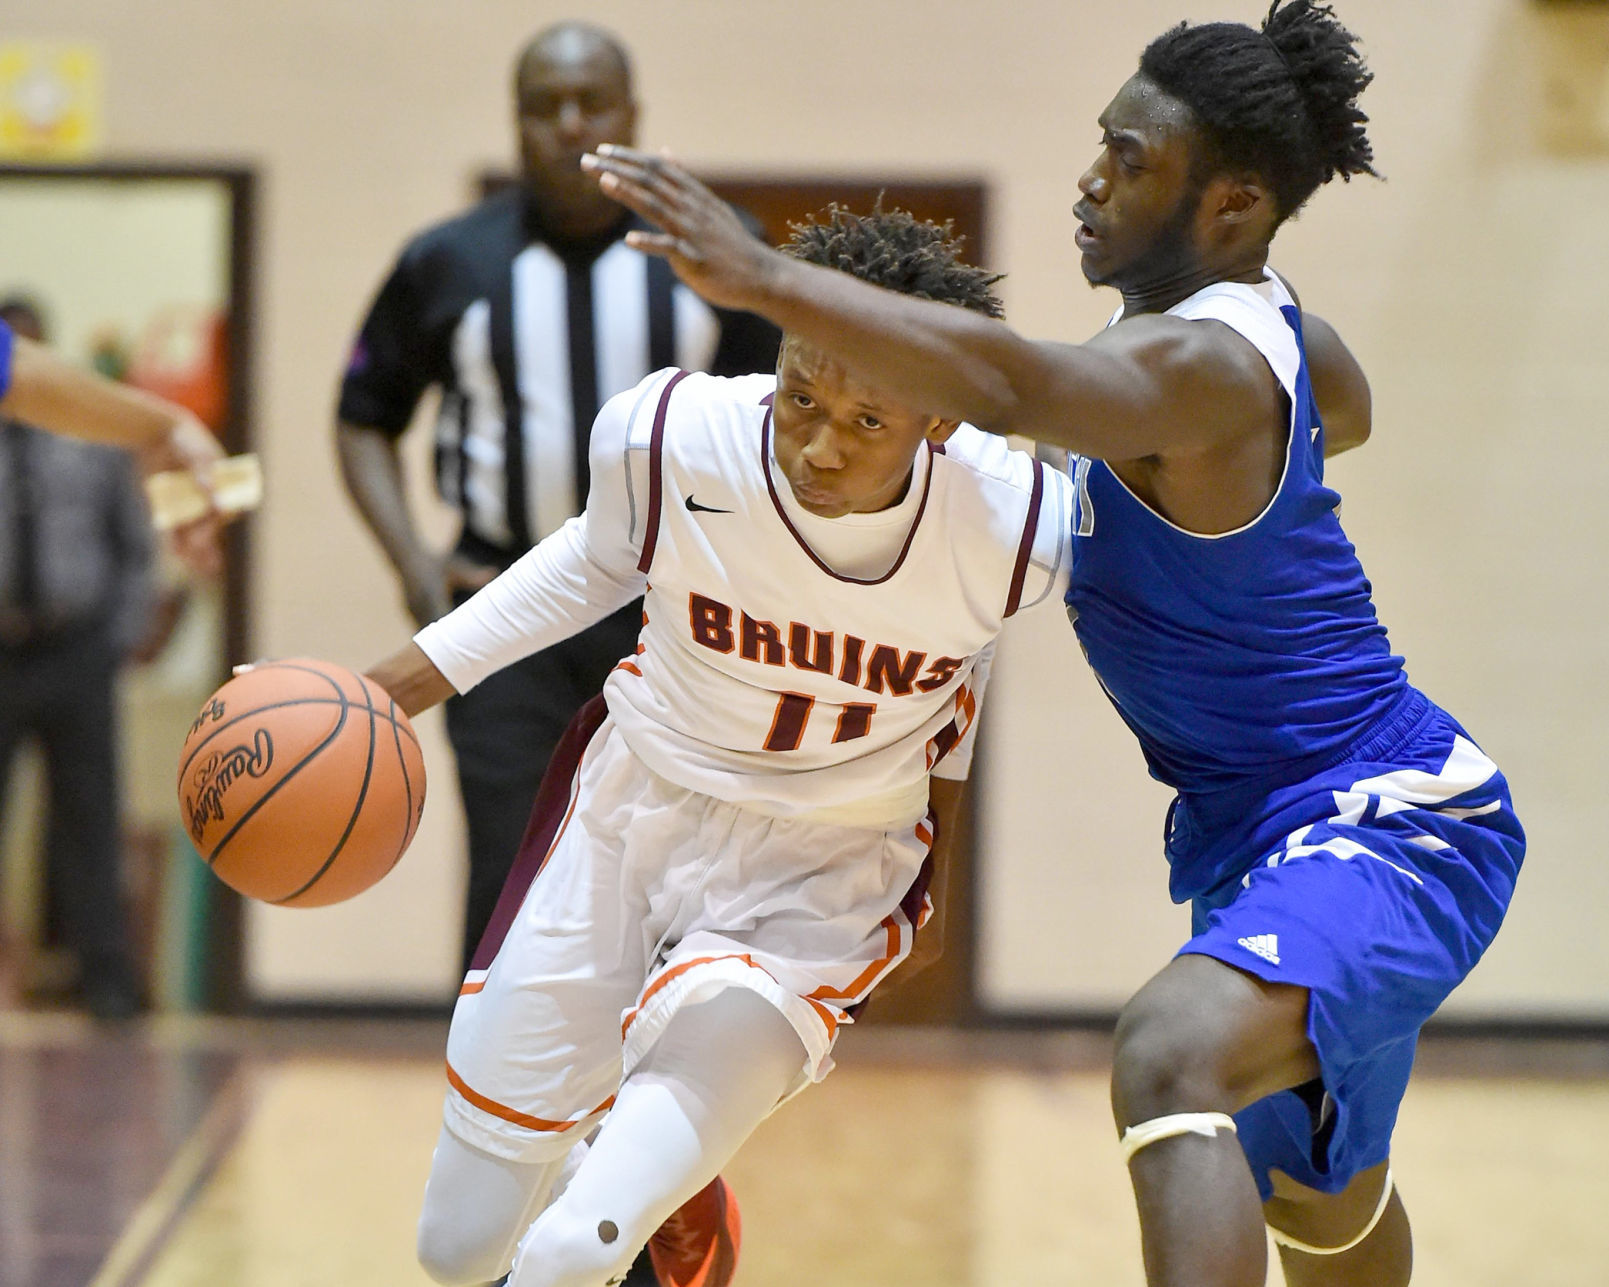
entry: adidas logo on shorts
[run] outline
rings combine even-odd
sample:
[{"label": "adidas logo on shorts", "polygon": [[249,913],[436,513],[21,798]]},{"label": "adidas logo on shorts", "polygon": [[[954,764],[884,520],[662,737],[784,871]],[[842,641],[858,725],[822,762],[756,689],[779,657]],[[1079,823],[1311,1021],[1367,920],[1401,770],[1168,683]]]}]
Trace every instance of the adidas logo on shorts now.
[{"label": "adidas logo on shorts", "polygon": [[1276,965],[1280,964],[1277,935],[1273,934],[1262,934],[1238,939],[1238,945],[1252,953]]}]

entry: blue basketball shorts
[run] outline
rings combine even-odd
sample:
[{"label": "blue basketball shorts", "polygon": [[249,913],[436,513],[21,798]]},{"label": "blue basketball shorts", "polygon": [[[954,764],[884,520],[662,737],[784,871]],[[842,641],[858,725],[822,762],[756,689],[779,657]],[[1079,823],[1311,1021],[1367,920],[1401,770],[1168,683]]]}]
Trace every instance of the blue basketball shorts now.
[{"label": "blue basketball shorts", "polygon": [[1268,796],[1251,852],[1262,855],[1242,876],[1193,901],[1194,936],[1180,952],[1209,956],[1265,980],[1309,989],[1308,1035],[1319,1057],[1322,1083],[1267,1096],[1235,1116],[1241,1142],[1265,1201],[1273,1168],[1321,1192],[1340,1192],[1355,1176],[1387,1159],[1397,1112],[1408,1081],[1419,1029],[1479,960],[1502,924],[1526,846],[1502,773],[1452,718],[1421,697],[1423,714],[1389,745]]}]

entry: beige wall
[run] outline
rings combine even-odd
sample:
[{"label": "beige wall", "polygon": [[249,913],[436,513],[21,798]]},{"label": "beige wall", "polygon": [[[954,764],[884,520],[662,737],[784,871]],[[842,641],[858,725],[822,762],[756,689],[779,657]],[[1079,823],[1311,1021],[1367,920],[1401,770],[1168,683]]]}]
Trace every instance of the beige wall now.
[{"label": "beige wall", "polygon": [[[1278,264],[1353,341],[1376,381],[1377,441],[1335,470],[1385,618],[1419,682],[1456,710],[1509,770],[1534,838],[1533,862],[1508,934],[1468,991],[1476,1006],[1609,1010],[1609,953],[1595,920],[1609,887],[1590,817],[1602,771],[1606,687],[1596,656],[1605,599],[1601,370],[1609,164],[1549,159],[1532,142],[1541,96],[1527,8],[1517,0],[1341,0],[1345,17],[1366,36],[1379,82],[1368,95],[1380,161],[1392,181],[1329,192],[1279,240]],[[392,582],[338,492],[327,431],[332,389],[354,323],[402,238],[461,203],[471,173],[508,155],[506,64],[528,30],[567,11],[508,0],[282,0],[271,6],[113,0],[0,1],[7,34],[90,41],[105,53],[108,145],[114,155],[249,160],[263,172],[257,407],[272,499],[259,524],[258,645],[263,653],[313,652],[361,665],[406,637]],[[1096,143],[1094,118],[1146,39],[1180,17],[1256,16],[1253,0],[1131,0],[1127,5],[924,3],[605,0],[588,11],[623,32],[638,52],[647,141],[717,170],[984,173],[994,182],[992,242],[1014,320],[1028,332],[1077,340],[1096,328],[1111,304],[1083,288],[1068,242],[1075,179]],[[1165,958],[1179,923],[1163,902],[1158,793],[1084,674],[1054,611],[1017,632],[989,719],[997,760],[987,819],[985,985],[1003,1006],[1109,1005]],[[436,995],[451,985],[458,859],[451,767],[432,724],[432,800],[425,831],[399,872],[372,894],[342,909],[252,916],[251,968],[262,993]]]}]

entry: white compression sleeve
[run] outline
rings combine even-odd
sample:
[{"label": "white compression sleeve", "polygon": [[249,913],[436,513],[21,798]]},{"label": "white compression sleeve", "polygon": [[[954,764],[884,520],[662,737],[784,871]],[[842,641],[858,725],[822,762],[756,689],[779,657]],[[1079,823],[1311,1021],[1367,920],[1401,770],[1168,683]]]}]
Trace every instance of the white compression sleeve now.
[{"label": "white compression sleeve", "polygon": [[627,1268],[650,1235],[678,1206],[707,1185],[796,1081],[806,1054],[790,1023],[768,1002],[745,989],[733,988],[678,1012],[642,1063],[622,1085],[614,1105],[565,1192],[536,1221],[516,1253],[510,1287],[598,1287]]},{"label": "white compression sleeve", "polygon": [[589,454],[591,481],[585,513],[555,531],[462,606],[418,632],[414,640],[460,694],[511,663],[562,640],[624,606],[643,591],[647,578],[637,571],[642,535],[633,530],[633,496],[646,497],[648,484],[647,451],[633,449],[634,440],[643,437],[639,420],[652,414],[653,399],[645,396],[647,383],[610,399],[599,413],[591,435]]},{"label": "white compression sleeve", "polygon": [[569,1159],[538,1164],[518,1163],[490,1155],[459,1140],[443,1127],[434,1153],[418,1226],[417,1246],[420,1263],[435,1281],[445,1284],[486,1284],[498,1278],[510,1268],[515,1248]]}]

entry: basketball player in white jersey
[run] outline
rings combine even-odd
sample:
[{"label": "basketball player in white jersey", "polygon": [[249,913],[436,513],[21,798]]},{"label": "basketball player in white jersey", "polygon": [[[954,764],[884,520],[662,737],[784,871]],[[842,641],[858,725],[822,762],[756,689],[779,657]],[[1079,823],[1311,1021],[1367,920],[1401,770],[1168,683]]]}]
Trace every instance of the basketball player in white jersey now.
[{"label": "basketball player in white jersey", "polygon": [[[460,992],[448,1045],[449,1094],[420,1224],[420,1260],[441,1283],[484,1283],[509,1270],[512,1287],[598,1287],[617,1280],[664,1218],[706,1187],[731,1226],[679,1250],[648,1243],[663,1287],[712,1287],[729,1282],[736,1251],[735,1209],[716,1172],[776,1104],[829,1071],[835,1036],[877,984],[906,959],[932,906],[926,891],[954,815],[993,641],[1009,615],[1054,591],[1066,570],[1071,496],[1069,479],[979,431],[882,398],[810,346],[785,338],[777,375],[728,379],[664,370],[606,404],[593,430],[588,508],[462,607],[371,672],[411,715],[647,592],[641,640],[560,746],[493,924]],[[997,316],[991,276],[961,263],[946,230],[899,213],[832,216],[797,232],[791,254],[885,286]]]}]

